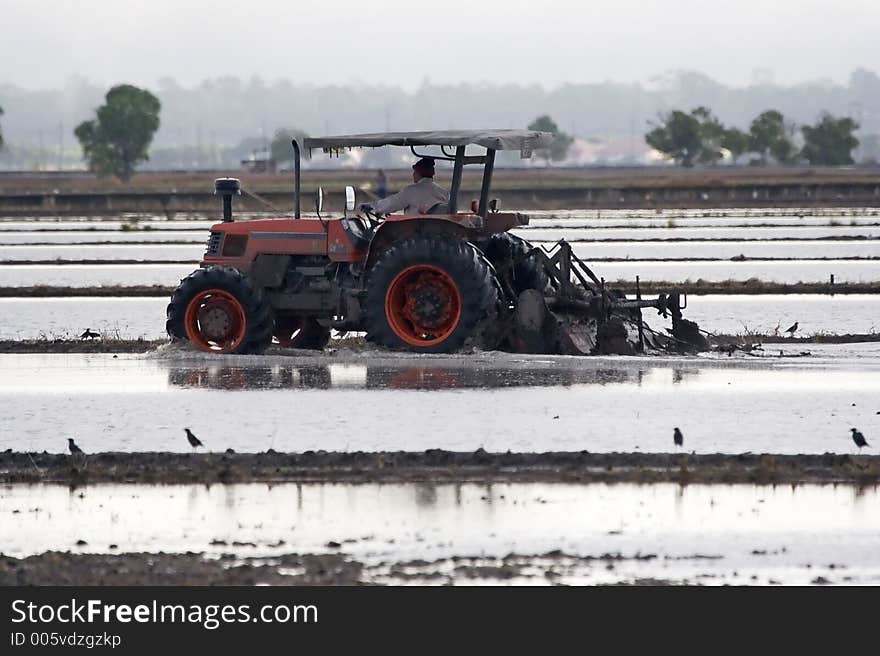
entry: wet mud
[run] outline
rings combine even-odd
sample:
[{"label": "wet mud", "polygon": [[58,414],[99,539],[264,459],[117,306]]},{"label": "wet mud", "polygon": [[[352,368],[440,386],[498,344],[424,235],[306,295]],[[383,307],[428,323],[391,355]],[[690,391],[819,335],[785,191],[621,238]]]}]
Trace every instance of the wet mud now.
[{"label": "wet mud", "polygon": [[342,452],[308,451],[300,453],[180,453],[158,452],[130,453],[112,452],[83,455],[7,452],[0,453],[0,484],[46,482],[79,485],[104,482],[173,484],[194,483],[303,482],[393,483],[408,482],[529,482],[604,483],[625,482],[648,483],[671,482],[680,484],[699,483],[801,484],[814,483],[840,483],[864,486],[880,484],[880,456],[868,454],[783,455],[779,454],[595,453],[586,452],[492,453],[482,450],[462,452],[431,449],[421,452],[396,451],[378,452]]},{"label": "wet mud", "polygon": [[[0,554],[0,586],[32,585],[101,586],[146,585],[163,586],[224,585],[346,586],[386,584],[471,585],[475,583],[564,584],[567,577],[589,578],[592,571],[601,570],[605,576],[621,563],[658,560],[657,554],[635,554],[607,553],[582,556],[556,551],[535,555],[509,554],[503,557],[456,556],[428,561],[419,559],[368,564],[342,553],[314,554],[283,553],[266,558],[243,557],[232,554],[207,557],[202,553],[149,553],[95,554],[51,551],[19,559]],[[699,584],[699,575],[679,580],[637,577],[625,577],[615,584],[643,585]],[[711,557],[694,554],[695,560]]]}]

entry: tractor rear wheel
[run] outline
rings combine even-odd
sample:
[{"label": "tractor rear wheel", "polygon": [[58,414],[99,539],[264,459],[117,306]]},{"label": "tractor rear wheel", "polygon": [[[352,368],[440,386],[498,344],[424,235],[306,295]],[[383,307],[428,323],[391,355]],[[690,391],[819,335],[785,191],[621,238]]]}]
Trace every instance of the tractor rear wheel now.
[{"label": "tractor rear wheel", "polygon": [[172,296],[166,312],[166,331],[173,340],[187,340],[202,350],[218,353],[260,353],[270,344],[273,330],[273,320],[271,308],[260,289],[254,288],[246,276],[236,269],[229,267],[210,267],[196,270],[182,280]]},{"label": "tractor rear wheel", "polygon": [[494,316],[498,305],[498,288],[493,269],[482,253],[467,241],[433,236],[419,236],[392,244],[379,257],[369,274],[365,307],[367,339],[388,348],[428,353],[441,353],[455,351],[479,336]]},{"label": "tractor rear wheel", "polygon": [[[509,281],[514,292],[517,296],[524,291],[534,289],[543,293],[549,284],[549,278],[543,267],[539,254],[528,254],[533,247],[531,243],[515,235],[505,232],[493,235],[481,244],[482,248],[487,259],[491,262],[502,277]],[[511,265],[511,259],[516,262]]]},{"label": "tractor rear wheel", "polygon": [[330,328],[321,326],[314,318],[288,314],[276,314],[273,334],[274,340],[282,347],[286,348],[309,349],[322,350],[330,340]]}]

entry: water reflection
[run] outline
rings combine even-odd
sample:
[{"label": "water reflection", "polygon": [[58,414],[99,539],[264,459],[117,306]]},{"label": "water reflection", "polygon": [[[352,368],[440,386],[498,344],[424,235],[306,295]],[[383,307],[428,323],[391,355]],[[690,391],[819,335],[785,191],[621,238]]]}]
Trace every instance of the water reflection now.
[{"label": "water reflection", "polygon": [[[434,390],[478,388],[533,387],[563,387],[586,384],[594,385],[627,384],[641,386],[647,373],[642,368],[499,368],[409,365],[379,366],[292,365],[250,366],[215,365],[189,366],[169,366],[168,381],[172,387],[226,390],[327,389],[335,388],[358,389]],[[698,376],[698,370],[683,372],[676,370],[675,383],[687,376]]]},{"label": "water reflection", "polygon": [[854,493],[852,486],[791,486],[635,484],[421,484],[139,485],[93,485],[74,495],[59,485],[8,485],[0,489],[0,524],[16,529],[0,533],[0,551],[17,557],[52,550],[74,550],[81,552],[189,551],[273,557],[281,553],[313,553],[339,548],[354,559],[370,564],[476,555],[543,554],[558,550],[595,559],[602,554],[657,554],[655,559],[624,559],[614,564],[624,578],[655,576],[679,578],[693,576],[694,568],[717,577],[758,575],[805,584],[820,574],[839,583],[842,569],[855,581],[876,582],[880,567],[877,526],[880,500],[876,486]]}]

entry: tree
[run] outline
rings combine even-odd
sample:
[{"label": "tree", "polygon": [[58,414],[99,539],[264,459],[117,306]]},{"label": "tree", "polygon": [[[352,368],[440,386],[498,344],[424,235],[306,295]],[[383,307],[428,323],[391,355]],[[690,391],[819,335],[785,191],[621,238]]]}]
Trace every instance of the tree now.
[{"label": "tree", "polygon": [[829,166],[853,164],[852,152],[859,144],[859,140],[852,134],[860,126],[851,117],[836,118],[825,112],[818,123],[813,126],[803,125],[801,129],[805,142],[800,154],[813,165],[822,165]]},{"label": "tree", "polygon": [[721,146],[725,149],[729,151],[734,162],[742,155],[749,150],[749,135],[735,127],[725,129],[721,142]]},{"label": "tree", "polygon": [[546,162],[564,160],[573,141],[573,138],[567,134],[559,130],[558,126],[549,115],[540,115],[526,127],[529,130],[547,132],[554,134],[554,139],[549,148],[545,149],[536,149],[535,156],[546,160]]},{"label": "tree", "polygon": [[304,132],[297,129],[289,129],[279,128],[275,133],[270,146],[271,157],[276,163],[289,162],[293,161],[294,153],[291,142],[296,139],[301,148],[304,137],[305,139],[308,135]]},{"label": "tree", "polygon": [[159,125],[160,101],[149,91],[129,85],[119,85],[110,89],[105,96],[106,103],[97,109],[95,119],[81,123],[74,132],[82,147],[90,169],[102,176],[114,175],[123,181],[129,180],[137,163],[149,159],[148,148]]},{"label": "tree", "polygon": [[698,121],[699,129],[700,145],[697,156],[697,161],[702,164],[714,164],[724,156],[721,151],[725,131],[724,127],[707,107],[701,106],[692,110],[691,115]]},{"label": "tree", "polygon": [[777,163],[784,164],[790,163],[794,160],[795,148],[791,138],[794,128],[786,122],[782,114],[775,110],[766,110],[752,121],[749,133],[749,150],[759,154],[759,163],[764,164],[772,157]]},{"label": "tree", "polygon": [[666,115],[660,117],[661,122],[645,135],[645,139],[648,145],[672,158],[676,163],[691,168],[700,154],[702,149],[701,122],[692,114],[688,114],[679,110],[674,110]]}]

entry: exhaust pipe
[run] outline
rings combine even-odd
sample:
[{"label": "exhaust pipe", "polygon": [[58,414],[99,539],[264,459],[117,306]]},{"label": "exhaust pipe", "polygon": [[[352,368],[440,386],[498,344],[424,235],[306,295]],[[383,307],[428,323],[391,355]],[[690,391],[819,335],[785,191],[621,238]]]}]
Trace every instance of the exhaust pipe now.
[{"label": "exhaust pipe", "polygon": [[214,195],[222,195],[223,218],[223,222],[232,222],[232,195],[241,195],[241,184],[239,179],[233,178],[219,178],[215,180],[215,190]]}]

